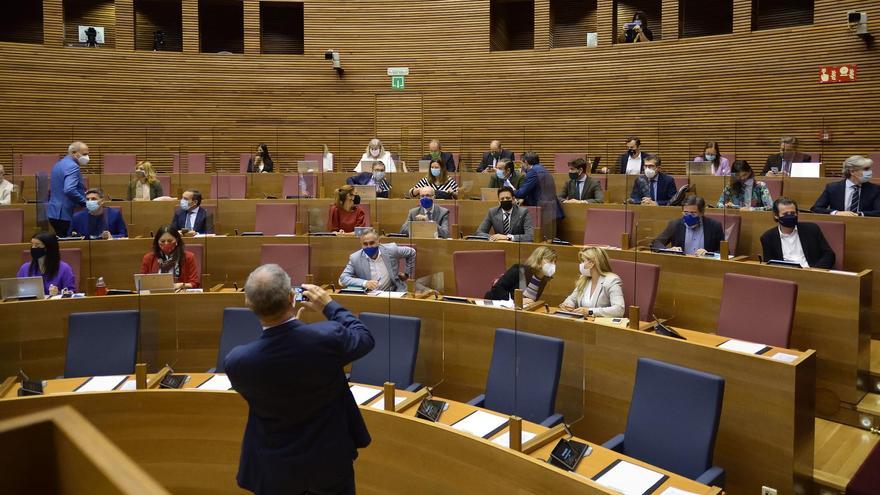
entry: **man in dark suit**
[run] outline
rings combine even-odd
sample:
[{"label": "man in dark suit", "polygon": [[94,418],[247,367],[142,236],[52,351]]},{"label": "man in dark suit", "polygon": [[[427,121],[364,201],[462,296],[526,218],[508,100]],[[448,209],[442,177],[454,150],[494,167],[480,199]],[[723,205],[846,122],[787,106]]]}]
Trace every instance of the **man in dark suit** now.
[{"label": "man in dark suit", "polygon": [[105,207],[103,189],[93,188],[86,191],[86,209],[75,213],[70,226],[70,231],[65,235],[72,236],[84,236],[88,239],[106,239],[127,237],[127,228],[121,213],[119,209]]},{"label": "man in dark suit", "polygon": [[385,174],[385,164],[378,161],[372,166],[372,172],[362,172],[346,179],[346,183],[350,185],[372,185],[376,187],[376,198],[388,198],[392,186],[387,182]]},{"label": "man in dark suit", "polygon": [[428,187],[424,187],[419,190],[419,202],[420,206],[410,210],[406,220],[401,227],[400,233],[410,236],[410,222],[415,221],[432,221],[436,223],[437,227],[437,234],[438,238],[449,238],[449,210],[434,203],[435,193],[434,188]]},{"label": "man in dark suit", "polygon": [[541,206],[541,221],[542,237],[549,239],[555,238],[557,222],[565,217],[561,205],[557,196],[555,182],[552,174],[545,169],[540,163],[539,157],[536,152],[530,151],[522,155],[522,169],[525,176],[521,187],[514,192],[514,198],[521,200],[522,206]]},{"label": "man in dark suit", "polygon": [[640,138],[633,136],[627,138],[626,144],[628,149],[627,153],[622,154],[618,158],[618,173],[622,174],[637,175],[643,173],[644,167],[645,156],[640,147]]},{"label": "man in dark suit", "polygon": [[709,252],[719,252],[720,242],[725,239],[723,227],[720,222],[704,216],[706,205],[704,199],[698,196],[691,196],[684,200],[682,207],[683,214],[682,218],[670,220],[662,233],[653,241],[652,248],[663,249],[669,246],[674,250],[682,252],[687,255],[695,255],[700,256]]},{"label": "man in dark suit", "polygon": [[494,173],[496,163],[500,160],[505,158],[513,162],[515,161],[515,156],[514,152],[503,148],[499,140],[493,140],[490,144],[490,151],[483,154],[480,164],[477,168],[477,172],[487,172]]},{"label": "man in dark suit", "polygon": [[[372,441],[347,383],[344,366],[370,352],[375,344],[371,333],[354,315],[331,300],[329,293],[317,286],[303,284],[303,297],[299,311],[295,310],[295,294],[288,275],[279,265],[260,266],[250,274],[245,285],[246,304],[260,320],[264,332],[259,339],[235,348],[225,357],[224,367],[232,386],[249,404],[249,414],[243,438],[237,479],[239,486],[258,494],[355,494],[353,463],[359,448],[365,448]],[[323,314],[328,321],[309,324],[302,323],[299,318],[304,308]]]},{"label": "man in dark suit", "polygon": [[429,152],[422,157],[422,160],[438,161],[445,167],[448,172],[456,172],[456,165],[453,154],[441,150],[440,140],[434,139],[429,142]]},{"label": "man in dark suit", "polygon": [[664,206],[668,205],[670,200],[675,196],[677,191],[675,181],[672,177],[662,172],[661,161],[658,155],[651,155],[644,158],[644,174],[640,176],[634,181],[630,201],[631,203],[649,206]]},{"label": "man in dark suit", "polygon": [[[513,189],[505,186],[498,190],[499,207],[489,208],[487,215],[478,228],[476,234],[488,236],[490,241],[536,242],[534,238],[534,230],[531,216],[527,208],[521,208],[516,205],[513,199]],[[496,233],[489,236],[490,228]]]},{"label": "man in dark suit", "polygon": [[212,214],[200,207],[202,200],[202,194],[197,190],[191,189],[184,192],[180,204],[180,208],[176,210],[170,224],[174,228],[178,230],[182,230],[186,229],[186,235],[191,236],[198,234],[214,234],[213,218]]},{"label": "man in dark suit", "polygon": [[829,269],[833,267],[835,262],[835,254],[828,244],[819,226],[813,223],[804,222],[798,223],[798,211],[796,202],[782,196],[774,201],[773,206],[774,218],[778,224],[778,228],[773,228],[765,232],[761,237],[764,261],[783,260],[797,262],[803,267],[809,267]]},{"label": "man in dark suit", "polygon": [[873,160],[862,156],[852,156],[845,161],[843,168],[844,180],[828,183],[820,196],[811,208],[811,212],[844,216],[880,216],[880,186],[871,183]]},{"label": "man in dark suit", "polygon": [[588,166],[585,158],[577,158],[569,163],[569,179],[559,197],[562,202],[587,203],[602,203],[604,200],[604,194],[600,183],[589,176],[587,170]]},{"label": "man in dark suit", "polygon": [[761,173],[764,176],[788,176],[791,172],[791,164],[796,163],[811,162],[811,155],[798,152],[798,141],[796,137],[782,137],[780,144],[780,152],[769,156]]}]

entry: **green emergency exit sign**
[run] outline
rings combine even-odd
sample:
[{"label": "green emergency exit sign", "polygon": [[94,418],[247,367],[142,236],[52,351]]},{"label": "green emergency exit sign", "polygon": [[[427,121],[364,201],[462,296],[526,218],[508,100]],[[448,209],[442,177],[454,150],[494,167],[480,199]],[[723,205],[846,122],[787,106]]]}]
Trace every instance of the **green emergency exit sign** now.
[{"label": "green emergency exit sign", "polygon": [[391,88],[395,90],[405,90],[405,80],[404,76],[391,76]]}]

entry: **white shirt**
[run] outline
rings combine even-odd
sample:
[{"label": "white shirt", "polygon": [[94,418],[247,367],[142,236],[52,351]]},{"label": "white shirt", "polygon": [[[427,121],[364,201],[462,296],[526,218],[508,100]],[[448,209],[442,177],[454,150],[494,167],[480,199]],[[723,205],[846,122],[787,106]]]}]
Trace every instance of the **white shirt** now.
[{"label": "white shirt", "polygon": [[142,183],[138,182],[136,186],[136,195],[135,200],[150,200],[150,187],[149,183]]},{"label": "white shirt", "polygon": [[370,262],[370,272],[371,280],[375,280],[378,281],[378,285],[377,290],[388,290],[391,286],[391,281],[387,266],[380,251],[375,260],[367,256],[367,257]]},{"label": "white shirt", "polygon": [[392,158],[390,152],[386,151],[385,153],[381,155],[377,158],[372,157],[369,153],[364,153],[360,161],[356,167],[355,166],[354,172],[362,172],[362,162],[367,161],[380,161],[385,164],[385,171],[388,173],[392,173],[396,172],[396,168],[395,163]]},{"label": "white shirt", "polygon": [[846,179],[845,195],[844,208],[846,211],[850,211],[850,205],[854,191],[853,192],[853,187],[858,185],[848,179]]},{"label": "white shirt", "polygon": [[333,154],[328,152],[327,154],[323,156],[323,170],[326,172],[333,172]]},{"label": "white shirt", "polygon": [[783,255],[783,259],[787,261],[791,261],[799,263],[804,269],[809,267],[800,241],[797,228],[794,229],[791,234],[785,234],[780,227],[779,230]]},{"label": "white shirt", "polygon": [[6,205],[11,203],[11,198],[14,187],[12,183],[4,179],[0,183],[0,204]]},{"label": "white shirt", "polygon": [[640,175],[641,173],[642,162],[641,153],[637,154],[639,155],[629,157],[627,162],[626,171],[626,175]]},{"label": "white shirt", "polygon": [[194,224],[196,220],[197,214],[200,208],[201,207],[196,207],[196,208],[187,212],[185,219],[184,228],[191,229],[189,230],[194,230]]}]

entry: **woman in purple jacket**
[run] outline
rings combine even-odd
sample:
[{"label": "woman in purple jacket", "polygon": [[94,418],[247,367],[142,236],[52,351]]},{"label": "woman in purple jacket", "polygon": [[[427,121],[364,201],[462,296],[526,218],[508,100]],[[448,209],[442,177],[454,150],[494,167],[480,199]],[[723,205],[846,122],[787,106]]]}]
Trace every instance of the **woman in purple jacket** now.
[{"label": "woman in purple jacket", "polygon": [[76,281],[73,271],[69,265],[61,260],[58,240],[54,234],[47,232],[41,232],[33,236],[31,240],[31,261],[24,263],[18,271],[17,277],[28,277],[41,276],[43,280],[45,293],[51,296],[56,295],[65,290],[76,291]]}]

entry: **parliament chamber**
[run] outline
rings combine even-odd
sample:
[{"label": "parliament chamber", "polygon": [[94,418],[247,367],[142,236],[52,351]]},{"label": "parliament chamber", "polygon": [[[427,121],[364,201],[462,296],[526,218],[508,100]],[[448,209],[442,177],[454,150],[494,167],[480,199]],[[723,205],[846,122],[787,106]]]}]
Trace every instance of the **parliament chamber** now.
[{"label": "parliament chamber", "polygon": [[[352,464],[360,493],[830,494],[880,494],[880,282],[872,272],[880,266],[880,180],[869,173],[880,160],[880,86],[873,35],[880,4],[864,0],[433,0],[36,0],[7,6],[11,22],[0,38],[0,168],[0,433],[3,493],[282,493],[241,483],[255,409],[252,396],[236,389],[227,357],[272,332],[244,294],[259,266],[277,264],[295,288],[316,286],[368,327],[376,347],[344,367],[346,384],[373,440]],[[813,246],[803,237],[813,225],[827,264],[813,264]],[[307,328],[331,318],[308,308],[295,318]],[[292,417],[316,408],[318,396],[296,404]],[[781,208],[799,220],[788,236]],[[771,256],[773,233],[783,256]],[[822,202],[839,185],[840,200]],[[593,307],[608,289],[611,303]]]}]

